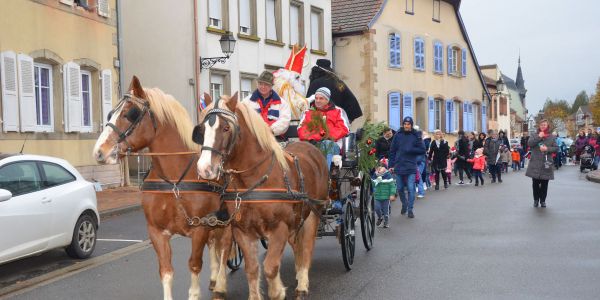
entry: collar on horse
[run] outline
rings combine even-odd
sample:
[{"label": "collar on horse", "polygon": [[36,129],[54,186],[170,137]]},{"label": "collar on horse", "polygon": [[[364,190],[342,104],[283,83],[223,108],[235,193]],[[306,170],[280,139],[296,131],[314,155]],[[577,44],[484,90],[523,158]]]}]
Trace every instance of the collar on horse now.
[{"label": "collar on horse", "polygon": [[[153,127],[156,132],[157,128],[157,122],[155,117],[150,107],[149,101],[145,100],[141,100],[135,97],[130,94],[125,94],[115,108],[109,113],[107,122],[106,126],[110,127],[117,133],[119,137],[117,141],[117,145],[124,142],[127,147],[127,153],[131,153],[132,147],[127,139],[141,122],[146,115],[149,115],[152,120]],[[128,111],[126,116],[127,120],[131,123],[125,131],[121,131],[116,125],[110,122],[111,117],[114,112],[123,107],[125,103],[130,101],[142,105],[142,110],[136,104]]]}]

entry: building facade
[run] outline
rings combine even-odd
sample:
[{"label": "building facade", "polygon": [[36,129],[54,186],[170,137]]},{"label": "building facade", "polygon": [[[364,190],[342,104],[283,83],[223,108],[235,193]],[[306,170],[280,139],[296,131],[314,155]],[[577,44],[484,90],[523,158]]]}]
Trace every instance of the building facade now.
[{"label": "building facade", "polygon": [[115,166],[97,166],[92,156],[92,149],[105,123],[107,115],[117,97],[119,76],[118,62],[117,23],[114,0],[0,0],[0,92],[2,117],[0,152],[19,152],[22,147],[24,153],[48,155],[63,158],[75,165],[87,179],[98,179],[118,172]]},{"label": "building facade", "polygon": [[488,128],[497,131],[501,130],[507,133],[507,137],[511,138],[511,121],[509,99],[509,91],[503,79],[503,75],[497,65],[486,65],[480,67],[485,81],[491,96],[490,105],[489,105],[487,114],[488,118]]},{"label": "building facade", "polygon": [[237,41],[234,52],[225,64],[217,64],[210,68],[201,70],[199,90],[209,92],[213,98],[225,94],[230,95],[239,91],[242,98],[250,94],[256,87],[255,78],[264,70],[274,71],[283,68],[290,54],[292,45],[307,46],[307,52],[302,75],[307,87],[310,68],[321,58],[331,59],[332,39],[331,34],[331,0],[203,0],[199,2],[198,29],[200,57],[216,57],[223,56],[219,42],[221,35],[228,31],[233,33]]},{"label": "building facade", "polygon": [[[431,132],[438,129],[448,133],[447,138],[453,140],[458,130],[473,131],[487,131],[487,110],[489,95],[459,12],[460,1],[418,0],[387,1],[377,0],[357,1],[353,0],[334,0],[333,4],[334,68],[341,75],[360,100],[365,119],[387,122],[394,129],[400,128],[402,118],[411,115],[422,130]],[[363,124],[360,120],[352,125],[357,127]]]}]

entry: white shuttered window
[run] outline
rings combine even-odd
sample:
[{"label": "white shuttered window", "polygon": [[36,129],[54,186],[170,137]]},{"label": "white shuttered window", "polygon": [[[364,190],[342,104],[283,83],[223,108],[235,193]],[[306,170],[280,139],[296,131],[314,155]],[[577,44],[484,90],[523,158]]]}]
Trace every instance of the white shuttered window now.
[{"label": "white shuttered window", "polygon": [[299,6],[292,4],[290,6],[290,44],[292,45],[296,45],[296,44],[300,45],[300,17],[301,11]]},{"label": "white shuttered window", "polygon": [[311,48],[315,50],[323,50],[322,40],[323,42],[322,32],[323,24],[322,11],[315,10],[311,10]]},{"label": "white shuttered window", "polygon": [[266,0],[266,38],[272,40],[278,40],[277,34],[276,21],[276,1],[274,0]]},{"label": "white shuttered window", "polygon": [[112,101],[112,74],[110,69],[106,69],[101,71],[102,87],[102,119],[103,125],[107,124],[108,120],[107,120],[109,112],[111,111],[113,106]]},{"label": "white shuttered window", "polygon": [[[49,114],[45,116],[49,116],[46,122],[40,124],[40,109],[36,109],[36,99],[34,75],[34,63],[32,58],[23,54],[17,54],[19,78],[19,99],[21,131],[24,132],[32,132],[37,130],[37,124],[50,126]],[[50,93],[50,66],[47,66],[47,72],[44,84],[48,89],[48,93]],[[50,101],[50,96],[46,94],[43,100]],[[50,131],[47,127],[45,131]],[[36,111],[37,113],[37,121],[36,118]]]},{"label": "white shuttered window", "polygon": [[18,112],[19,112],[18,101],[17,66],[16,54],[11,51],[7,51],[0,53],[0,87],[2,95],[2,110],[3,130],[4,132],[13,131],[18,131],[19,127]]},{"label": "white shuttered window", "polygon": [[97,8],[98,10],[98,15],[109,18],[108,17],[110,16],[110,12],[109,7],[108,0],[98,0]]},{"label": "white shuttered window", "polygon": [[209,0],[209,26],[215,28],[222,29],[223,27],[222,12],[222,0]]},{"label": "white shuttered window", "polygon": [[252,80],[247,78],[242,78],[240,83],[241,87],[240,94],[241,92],[241,99],[245,99],[246,97],[250,96],[253,91],[252,90]]},{"label": "white shuttered window", "polygon": [[82,114],[82,123],[81,132],[92,132],[93,125],[92,120],[92,109],[93,105],[92,88],[92,77],[91,72],[82,70],[81,73],[81,90]]},{"label": "white shuttered window", "polygon": [[239,0],[239,19],[240,33],[248,35],[252,34],[251,15],[251,5],[250,0]]},{"label": "white shuttered window", "polygon": [[82,122],[81,80],[81,73],[79,65],[73,62],[68,62],[63,67],[64,104],[65,132],[76,132],[81,130]]}]

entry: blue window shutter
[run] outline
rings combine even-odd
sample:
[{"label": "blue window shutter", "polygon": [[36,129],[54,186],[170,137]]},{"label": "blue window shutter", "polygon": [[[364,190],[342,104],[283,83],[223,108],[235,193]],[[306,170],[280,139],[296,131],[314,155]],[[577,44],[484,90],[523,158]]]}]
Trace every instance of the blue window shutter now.
[{"label": "blue window shutter", "polygon": [[451,100],[446,100],[445,106],[446,110],[445,117],[446,115],[445,122],[445,132],[450,132],[450,127],[452,115],[450,106],[451,104]]},{"label": "blue window shutter", "polygon": [[389,62],[390,66],[395,66],[395,53],[394,49],[395,45],[395,36],[394,34],[390,34],[389,37]]},{"label": "blue window shutter", "polygon": [[403,103],[403,118],[410,116],[411,117],[414,119],[413,114],[412,94],[410,93],[406,93],[404,94]]},{"label": "blue window shutter", "polygon": [[466,67],[467,63],[466,64],[467,58],[467,53],[465,48],[463,48],[462,51],[462,76],[465,77],[467,73]]},{"label": "blue window shutter", "polygon": [[397,67],[400,67],[401,65],[401,38],[399,34],[395,34],[395,43],[394,47],[395,51],[395,58]]},{"label": "blue window shutter", "polygon": [[452,53],[452,48],[449,44],[449,46],[447,46],[447,53],[448,51],[447,59],[448,63],[447,66],[448,74],[451,75],[452,73],[452,59],[453,51]]},{"label": "blue window shutter", "polygon": [[419,44],[417,39],[415,39],[414,42],[414,65],[415,69],[419,69],[418,57],[418,48]]},{"label": "blue window shutter", "polygon": [[482,116],[481,118],[482,122],[481,126],[482,130],[482,132],[486,132],[487,130],[487,113],[486,109],[487,109],[486,105],[482,105]]},{"label": "blue window shutter", "polygon": [[471,131],[473,131],[475,126],[474,125],[473,105],[472,103],[469,103],[469,127]]},{"label": "blue window shutter", "polygon": [[468,105],[466,101],[465,101],[462,106],[463,108],[463,118],[462,127],[464,131],[470,131],[468,125]]},{"label": "blue window shutter", "polygon": [[435,101],[433,97],[431,95],[428,99],[428,130],[429,132],[433,132],[435,129]]},{"label": "blue window shutter", "polygon": [[401,122],[400,117],[400,93],[396,92],[394,92],[389,94],[388,105],[389,105],[388,110],[388,114],[389,124],[390,128],[391,128],[397,131],[400,127]]}]

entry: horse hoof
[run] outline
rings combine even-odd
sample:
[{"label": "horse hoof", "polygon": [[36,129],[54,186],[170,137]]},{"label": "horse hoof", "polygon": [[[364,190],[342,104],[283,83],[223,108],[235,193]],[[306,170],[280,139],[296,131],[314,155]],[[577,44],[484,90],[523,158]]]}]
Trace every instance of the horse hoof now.
[{"label": "horse hoof", "polygon": [[226,293],[222,292],[213,292],[212,299],[215,300],[225,300],[226,298]]},{"label": "horse hoof", "polygon": [[212,281],[211,279],[209,286],[209,290],[212,291],[213,291],[216,285],[216,281]]},{"label": "horse hoof", "polygon": [[295,299],[298,300],[303,300],[308,299],[308,292],[306,291],[300,291],[296,290],[295,295]]}]

